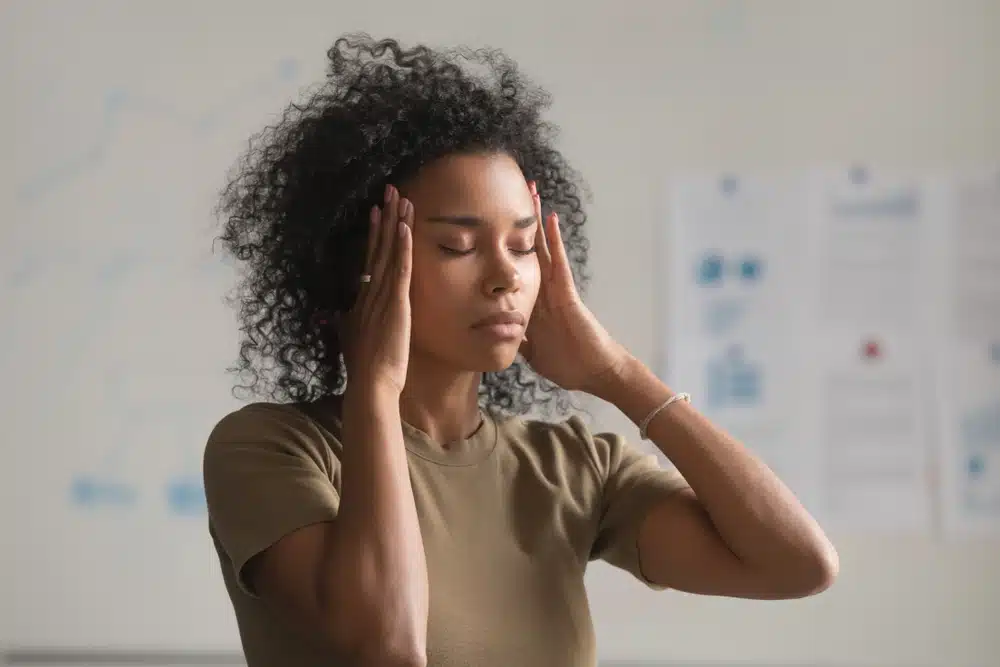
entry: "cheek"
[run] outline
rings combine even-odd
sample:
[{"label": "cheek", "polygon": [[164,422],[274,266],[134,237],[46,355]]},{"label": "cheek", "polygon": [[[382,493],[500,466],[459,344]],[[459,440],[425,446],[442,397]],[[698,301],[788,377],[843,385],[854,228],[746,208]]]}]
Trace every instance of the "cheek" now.
[{"label": "cheek", "polygon": [[411,279],[410,296],[413,322],[429,323],[432,327],[436,321],[439,324],[453,318],[449,315],[456,305],[466,300],[465,288],[461,281],[438,262],[430,261],[421,261],[415,255]]}]

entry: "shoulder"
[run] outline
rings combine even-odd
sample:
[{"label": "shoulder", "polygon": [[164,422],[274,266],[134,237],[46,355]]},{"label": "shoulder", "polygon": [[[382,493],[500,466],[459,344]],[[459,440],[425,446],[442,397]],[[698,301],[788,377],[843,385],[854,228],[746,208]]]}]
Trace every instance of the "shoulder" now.
[{"label": "shoulder", "polygon": [[295,403],[284,404],[261,402],[254,402],[246,405],[223,416],[215,425],[208,436],[204,454],[206,468],[211,469],[213,463],[230,462],[237,460],[262,462],[268,460],[278,463],[282,459],[288,457],[304,458],[323,468],[329,469],[332,460],[339,452],[340,446],[332,425],[316,417],[314,406]]}]

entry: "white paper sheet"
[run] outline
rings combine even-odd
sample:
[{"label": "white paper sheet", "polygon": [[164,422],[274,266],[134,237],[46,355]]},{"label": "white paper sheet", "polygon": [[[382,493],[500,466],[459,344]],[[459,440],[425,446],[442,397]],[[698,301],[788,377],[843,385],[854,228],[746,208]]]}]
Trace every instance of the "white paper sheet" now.
[{"label": "white paper sheet", "polygon": [[803,304],[814,340],[813,353],[805,368],[810,375],[815,409],[810,418],[822,450],[821,489],[826,522],[855,530],[926,531],[932,527],[931,446],[929,380],[934,369],[928,355],[934,344],[928,325],[935,320],[935,305],[926,297],[929,283],[925,268],[934,257],[931,231],[944,223],[941,203],[923,179],[856,168],[813,172],[811,180],[810,210],[805,219],[810,228],[810,269],[802,278],[812,286]]},{"label": "white paper sheet", "polygon": [[984,169],[978,173],[958,175],[952,182],[950,206],[952,224],[938,237],[942,269],[939,278],[941,299],[947,304],[938,328],[941,345],[936,357],[939,380],[936,393],[940,414],[938,425],[941,480],[942,521],[945,534],[951,537],[1000,535],[1000,169]]},{"label": "white paper sheet", "polygon": [[789,182],[789,175],[775,174],[754,178],[707,174],[674,182],[670,231],[665,240],[670,271],[665,340],[666,374],[671,385],[693,394],[698,409],[743,442],[768,464],[808,507],[816,503],[818,463],[816,441],[808,437],[802,374],[798,373],[804,351],[802,311],[804,242],[801,220],[806,189]]},{"label": "white paper sheet", "polygon": [[933,345],[928,326],[938,316],[925,295],[930,277],[921,269],[933,256],[931,229],[941,224],[942,203],[922,180],[847,168],[749,176],[709,174],[675,180],[672,185],[669,233],[665,237],[670,289],[666,305],[665,374],[672,386],[691,392],[699,409],[745,443],[768,464],[813,512],[830,524],[849,529],[922,532],[931,528],[932,502],[928,379],[935,369],[927,350]]}]

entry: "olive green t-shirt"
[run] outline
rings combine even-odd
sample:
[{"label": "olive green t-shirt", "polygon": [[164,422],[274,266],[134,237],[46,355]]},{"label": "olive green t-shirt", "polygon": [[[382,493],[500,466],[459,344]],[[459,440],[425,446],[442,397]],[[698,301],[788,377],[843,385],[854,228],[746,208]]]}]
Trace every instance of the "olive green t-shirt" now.
[{"label": "olive green t-shirt", "polygon": [[[410,477],[426,555],[430,597],[427,645],[428,667],[592,667],[597,662],[594,632],[583,580],[587,562],[599,558],[628,571],[647,586],[657,588],[641,573],[636,532],[649,505],[687,485],[677,472],[659,467],[656,457],[644,454],[616,434],[592,433],[576,415],[554,423],[492,416],[484,411],[482,425],[469,438],[442,446],[417,429],[403,422]],[[341,485],[339,418],[321,402],[308,405],[254,403],[225,416],[211,433],[203,459],[210,528],[249,667],[337,667],[332,660],[255,595],[244,574],[249,560],[284,536],[307,525],[336,519]]]}]

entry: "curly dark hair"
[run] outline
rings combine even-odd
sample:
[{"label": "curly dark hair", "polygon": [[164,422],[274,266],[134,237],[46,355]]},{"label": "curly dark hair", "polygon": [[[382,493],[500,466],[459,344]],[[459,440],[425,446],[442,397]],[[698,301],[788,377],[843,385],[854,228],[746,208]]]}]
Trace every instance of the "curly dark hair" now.
[{"label": "curly dark hair", "polygon": [[[277,123],[256,134],[222,192],[219,210],[225,220],[220,239],[227,251],[243,264],[244,273],[232,299],[239,310],[242,337],[238,362],[231,368],[245,383],[236,387],[279,402],[307,402],[344,391],[347,381],[339,341],[329,316],[349,309],[354,302],[365,253],[368,210],[380,202],[386,183],[400,183],[423,165],[447,154],[504,152],[516,160],[528,180],[536,180],[544,206],[559,213],[563,237],[579,291],[585,291],[587,250],[581,183],[552,143],[557,130],[541,118],[550,101],[548,93],[523,78],[514,62],[498,50],[404,48],[394,39],[376,41],[364,34],[350,34],[338,39],[328,51],[328,76],[302,103],[290,103]],[[484,374],[479,400],[491,409],[509,413],[565,411],[573,404],[569,394],[532,371],[520,358],[503,372]]]}]

